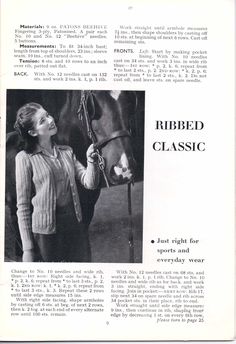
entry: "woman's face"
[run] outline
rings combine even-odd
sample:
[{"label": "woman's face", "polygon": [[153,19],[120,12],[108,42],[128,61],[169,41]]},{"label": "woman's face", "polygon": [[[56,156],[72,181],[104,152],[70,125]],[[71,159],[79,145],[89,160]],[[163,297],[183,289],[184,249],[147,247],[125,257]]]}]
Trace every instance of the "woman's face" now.
[{"label": "woman's face", "polygon": [[49,137],[54,136],[57,132],[57,128],[54,121],[53,117],[49,115],[45,109],[40,107],[34,115],[32,119],[33,123],[33,129],[29,131],[29,134],[33,136],[37,136],[38,138]]}]

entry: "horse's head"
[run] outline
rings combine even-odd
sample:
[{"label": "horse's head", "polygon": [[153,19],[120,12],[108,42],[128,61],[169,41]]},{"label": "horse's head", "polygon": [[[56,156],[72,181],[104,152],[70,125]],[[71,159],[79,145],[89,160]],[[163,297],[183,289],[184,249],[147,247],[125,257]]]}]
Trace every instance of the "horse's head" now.
[{"label": "horse's head", "polygon": [[132,150],[132,139],[129,130],[129,125],[130,119],[135,110],[136,100],[134,92],[118,91],[92,91],[88,99],[88,112],[90,115],[90,123],[94,138],[105,162],[105,173],[110,183],[114,185],[132,181],[134,176],[135,162]]}]

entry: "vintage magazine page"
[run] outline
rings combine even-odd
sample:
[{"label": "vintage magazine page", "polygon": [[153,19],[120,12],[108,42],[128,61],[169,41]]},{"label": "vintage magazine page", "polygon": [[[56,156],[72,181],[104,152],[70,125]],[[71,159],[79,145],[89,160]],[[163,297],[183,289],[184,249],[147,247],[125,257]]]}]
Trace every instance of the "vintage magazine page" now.
[{"label": "vintage magazine page", "polygon": [[235,77],[235,24],[233,0],[102,1],[64,0],[1,0],[1,125],[0,272],[0,341],[143,340],[233,340],[235,327],[234,306],[234,264],[235,260],[234,193],[235,124],[234,119]]}]

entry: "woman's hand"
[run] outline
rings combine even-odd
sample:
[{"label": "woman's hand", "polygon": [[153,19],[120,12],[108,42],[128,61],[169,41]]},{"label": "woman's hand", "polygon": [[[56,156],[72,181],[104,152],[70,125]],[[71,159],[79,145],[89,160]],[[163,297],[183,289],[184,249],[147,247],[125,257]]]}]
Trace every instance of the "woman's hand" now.
[{"label": "woman's hand", "polygon": [[28,250],[26,250],[23,252],[22,261],[25,262],[34,262],[35,256],[34,250],[32,249]]},{"label": "woman's hand", "polygon": [[98,157],[93,144],[91,144],[88,148],[86,155],[87,157],[87,161],[93,163],[97,160]]}]

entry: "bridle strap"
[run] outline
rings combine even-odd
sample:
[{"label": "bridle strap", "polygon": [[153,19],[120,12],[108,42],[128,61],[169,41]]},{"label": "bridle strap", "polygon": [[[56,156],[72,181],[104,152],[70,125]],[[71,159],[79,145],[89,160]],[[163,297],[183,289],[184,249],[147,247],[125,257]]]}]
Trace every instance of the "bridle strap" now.
[{"label": "bridle strap", "polygon": [[81,121],[83,117],[82,113],[84,115],[87,131],[88,137],[90,138],[94,145],[97,141],[96,137],[92,129],[91,122],[87,107],[87,103],[89,96],[91,100],[93,105],[93,110],[95,114],[95,109],[94,102],[92,94],[92,91],[86,91],[82,90],[81,93],[81,98],[78,110],[76,111]]},{"label": "bridle strap", "polygon": [[119,130],[112,133],[111,134],[111,135],[104,138],[94,143],[95,149],[99,149],[103,147],[108,143],[113,140],[122,137],[131,137],[131,135],[129,131],[127,130]]}]

